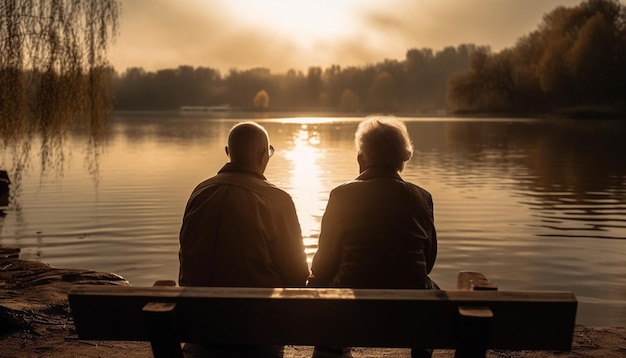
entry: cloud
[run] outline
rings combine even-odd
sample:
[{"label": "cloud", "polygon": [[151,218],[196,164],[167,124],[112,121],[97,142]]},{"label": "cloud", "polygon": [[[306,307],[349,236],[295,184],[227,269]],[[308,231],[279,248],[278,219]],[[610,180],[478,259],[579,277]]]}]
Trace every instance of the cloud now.
[{"label": "cloud", "polygon": [[[119,72],[129,67],[142,67],[148,70],[176,67],[180,65],[211,67],[225,72],[232,68],[243,70],[258,67],[268,68],[275,72],[283,72],[292,68],[305,71],[309,66],[325,67],[335,64],[343,66],[359,66],[390,59],[402,60],[409,49],[427,47],[436,51],[448,46],[457,46],[464,43],[491,46],[495,51],[515,45],[517,39],[537,28],[544,15],[560,5],[573,6],[580,2],[571,0],[485,0],[463,1],[441,0],[387,0],[383,2],[356,2],[334,7],[328,4],[328,11],[346,11],[345,16],[332,16],[346,23],[343,30],[333,27],[333,33],[307,39],[305,32],[277,30],[277,23],[281,18],[267,18],[255,17],[252,8],[240,0],[216,1],[192,0],[155,0],[149,1],[123,0],[120,37],[109,53],[111,61]],[[320,26],[330,26],[326,21],[330,18],[319,15]],[[272,12],[271,7],[265,16],[277,14],[283,17],[289,14]],[[280,4],[278,0],[265,0],[263,4]]]},{"label": "cloud", "polygon": [[156,70],[164,68],[172,68],[182,65],[210,67],[224,71],[233,67],[241,69],[269,65],[283,68],[289,66],[286,62],[292,59],[284,54],[294,53],[294,44],[286,38],[279,38],[262,28],[250,26],[239,21],[217,2],[208,7],[200,1],[183,1],[156,0],[149,3],[130,0],[123,3],[120,36],[112,47],[110,53],[110,60],[119,72],[129,67],[142,67],[148,70]]},{"label": "cloud", "polygon": [[513,46],[518,38],[536,29],[545,14],[560,5],[568,3],[572,6],[578,4],[578,1],[550,0],[527,0],[521,1],[503,0],[446,1],[428,0],[419,1],[397,1],[395,9],[390,7],[367,13],[364,18],[365,24],[374,31],[387,33],[391,37],[398,38],[401,43],[417,48],[427,47],[436,49],[448,46],[456,46],[463,43],[473,43],[479,45],[489,45],[495,50]]}]

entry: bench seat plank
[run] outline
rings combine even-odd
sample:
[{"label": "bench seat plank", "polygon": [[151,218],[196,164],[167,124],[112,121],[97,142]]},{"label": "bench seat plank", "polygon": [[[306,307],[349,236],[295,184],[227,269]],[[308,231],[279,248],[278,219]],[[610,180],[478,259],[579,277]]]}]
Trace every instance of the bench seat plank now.
[{"label": "bench seat plank", "polygon": [[143,307],[149,302],[175,302],[179,326],[177,330],[183,343],[325,345],[370,347],[403,347],[456,348],[458,340],[459,307],[488,307],[493,314],[487,348],[495,349],[571,350],[577,303],[573,294],[568,292],[524,291],[459,291],[398,290],[311,288],[217,288],[195,287],[152,287],[77,285],[70,291],[69,300],[80,339],[115,340],[149,340],[142,314]]}]

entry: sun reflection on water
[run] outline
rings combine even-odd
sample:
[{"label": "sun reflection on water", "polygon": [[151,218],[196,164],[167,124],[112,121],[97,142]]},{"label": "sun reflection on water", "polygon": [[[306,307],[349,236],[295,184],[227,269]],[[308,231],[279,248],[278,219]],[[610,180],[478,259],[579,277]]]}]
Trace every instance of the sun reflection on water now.
[{"label": "sun reflection on water", "polygon": [[292,163],[289,183],[290,191],[296,207],[307,252],[307,257],[311,256],[309,251],[315,251],[319,234],[319,226],[320,218],[323,213],[324,206],[319,197],[319,193],[324,191],[322,187],[321,177],[323,172],[319,162],[324,159],[325,154],[320,148],[320,133],[310,127],[304,123],[293,135],[293,146],[285,154],[285,159]]}]

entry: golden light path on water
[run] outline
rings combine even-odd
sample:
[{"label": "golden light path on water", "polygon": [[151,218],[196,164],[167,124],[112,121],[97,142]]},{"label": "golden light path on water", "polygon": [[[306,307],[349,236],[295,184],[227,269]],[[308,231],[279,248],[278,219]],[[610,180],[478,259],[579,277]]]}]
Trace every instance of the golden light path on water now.
[{"label": "golden light path on water", "polygon": [[291,192],[297,211],[309,260],[317,244],[317,240],[319,231],[319,219],[323,213],[323,208],[318,205],[318,196],[320,192],[324,192],[320,178],[323,171],[318,163],[324,159],[325,153],[319,148],[320,142],[320,133],[309,128],[308,124],[302,124],[299,130],[295,131],[293,137],[293,147],[286,151],[284,158],[292,163],[290,174],[289,186],[292,188]]}]

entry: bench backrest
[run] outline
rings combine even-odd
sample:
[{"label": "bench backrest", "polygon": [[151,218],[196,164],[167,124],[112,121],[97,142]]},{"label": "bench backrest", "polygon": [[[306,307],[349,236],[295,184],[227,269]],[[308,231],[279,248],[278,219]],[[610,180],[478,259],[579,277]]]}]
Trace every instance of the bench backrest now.
[{"label": "bench backrest", "polygon": [[492,314],[487,344],[488,348],[519,350],[555,350],[570,351],[575,323],[577,301],[571,292],[518,291],[456,291],[301,288],[267,289],[255,288],[148,287],[77,285],[70,292],[69,299],[79,338],[89,340],[150,340],[143,310],[148,303],[170,303],[174,329],[180,342],[234,344],[324,345],[366,347],[423,347],[447,349],[457,347],[465,329],[459,311],[465,309],[491,310]]}]

